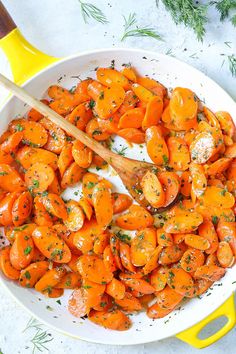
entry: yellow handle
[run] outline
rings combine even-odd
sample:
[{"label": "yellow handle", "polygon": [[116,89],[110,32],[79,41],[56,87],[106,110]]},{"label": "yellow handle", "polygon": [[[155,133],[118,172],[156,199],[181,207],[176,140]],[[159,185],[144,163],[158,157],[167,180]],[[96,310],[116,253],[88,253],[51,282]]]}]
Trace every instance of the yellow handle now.
[{"label": "yellow handle", "polygon": [[[212,344],[221,338],[227,333],[235,326],[236,322],[236,315],[234,303],[234,294],[232,294],[216,311],[211,314],[206,318],[190,328],[176,335],[176,337],[189,344],[197,348],[203,348],[208,346]],[[227,316],[227,323],[218,331],[216,333],[205,339],[201,339],[197,336],[203,328],[212,321],[222,316]]]},{"label": "yellow handle", "polygon": [[45,54],[41,52],[30,44],[27,40],[23,37],[18,28],[16,28],[6,36],[0,40],[0,46],[5,53],[10,63],[11,68],[13,75],[14,81],[19,84],[21,84],[26,81],[31,77],[49,65],[59,60],[58,58],[52,57]]}]

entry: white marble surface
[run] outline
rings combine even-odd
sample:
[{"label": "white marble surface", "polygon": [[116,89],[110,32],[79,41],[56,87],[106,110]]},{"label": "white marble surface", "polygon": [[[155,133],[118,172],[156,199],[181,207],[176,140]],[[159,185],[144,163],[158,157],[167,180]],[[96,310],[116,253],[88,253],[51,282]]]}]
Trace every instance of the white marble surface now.
[{"label": "white marble surface", "polygon": [[[222,54],[229,55],[236,52],[236,31],[229,22],[220,23],[218,15],[214,9],[209,10],[210,22],[207,27],[207,34],[203,43],[197,42],[193,33],[181,26],[176,27],[162,6],[157,9],[154,0],[87,0],[94,3],[105,12],[111,23],[104,25],[91,21],[85,25],[82,19],[78,0],[2,0],[23,33],[35,46],[52,55],[63,56],[90,49],[119,46],[144,48],[158,51],[164,54],[168,52],[198,68],[216,81],[236,99],[236,78],[232,77],[226,62],[222,65],[224,58]],[[66,353],[94,353],[98,354],[107,353],[112,354],[119,353],[123,354],[168,353],[195,354],[197,350],[173,338],[161,342],[138,346],[122,347],[96,345],[69,338],[42,326],[42,329],[46,331],[47,339],[53,339],[45,345],[51,353],[61,354]],[[21,353],[33,353],[33,347],[32,339],[37,331],[34,327],[23,332],[31,316],[11,299],[4,289],[0,289],[0,353],[9,354]],[[161,42],[148,38],[129,38],[124,42],[120,41],[123,29],[123,15],[127,16],[131,12],[136,12],[138,24],[151,26],[157,28],[159,33],[164,37],[165,42]],[[236,328],[211,347],[202,350],[203,354],[220,353],[234,354],[235,350]],[[0,53],[0,72],[10,76],[10,70],[7,60],[1,51]],[[4,97],[0,90],[0,102]],[[47,349],[41,348],[43,353],[48,353]],[[41,351],[35,350],[35,354]]]}]

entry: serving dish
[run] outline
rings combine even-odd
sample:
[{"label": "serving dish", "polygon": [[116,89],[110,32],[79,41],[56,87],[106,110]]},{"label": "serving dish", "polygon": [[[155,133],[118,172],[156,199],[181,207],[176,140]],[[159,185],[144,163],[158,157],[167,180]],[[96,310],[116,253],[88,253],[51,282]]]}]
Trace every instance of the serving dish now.
[{"label": "serving dish", "polygon": [[[106,49],[87,52],[64,59],[59,60],[42,53],[30,45],[24,38],[16,27],[7,13],[0,6],[0,35],[1,39],[0,46],[6,53],[10,62],[13,73],[14,80],[22,85],[36,97],[43,97],[48,86],[58,82],[63,86],[70,88],[78,82],[79,78],[94,77],[96,66],[109,66],[113,60],[118,70],[125,63],[131,62],[140,74],[153,76],[169,88],[176,86],[188,87],[197,93],[200,98],[205,101],[209,108],[215,110],[227,110],[235,120],[236,118],[236,104],[225,91],[210,79],[197,70],[174,58],[148,51],[132,49]],[[55,299],[47,299],[32,290],[22,288],[0,275],[1,283],[19,303],[29,310],[33,315],[62,333],[75,337],[97,343],[127,345],[145,343],[159,340],[175,335],[179,338],[199,348],[204,347],[211,344],[232,329],[236,322],[234,306],[233,293],[236,287],[235,266],[230,269],[222,280],[214,285],[211,290],[200,299],[194,299],[184,304],[181,308],[165,318],[153,321],[147,318],[144,313],[132,317],[133,326],[128,332],[113,332],[96,326],[86,320],[76,319],[69,314],[66,308],[69,292],[61,299],[61,305],[57,303]],[[24,114],[28,109],[18,99],[9,97],[1,109],[0,131],[6,129],[8,122],[20,114]],[[227,316],[227,322],[221,329],[210,337],[202,340],[197,335],[205,325],[221,316]],[[127,150],[126,156],[150,161],[144,152],[135,147]],[[103,175],[116,185],[117,191],[124,192],[123,186],[117,177],[110,170]],[[117,138],[113,146],[118,148],[120,144],[125,145],[124,139]],[[74,188],[67,191],[65,196],[75,198],[73,194]]]}]

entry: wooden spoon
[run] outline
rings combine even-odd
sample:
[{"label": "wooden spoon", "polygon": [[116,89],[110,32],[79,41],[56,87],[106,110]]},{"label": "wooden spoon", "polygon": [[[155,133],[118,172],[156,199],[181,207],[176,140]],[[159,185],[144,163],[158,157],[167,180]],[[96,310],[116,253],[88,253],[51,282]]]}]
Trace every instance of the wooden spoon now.
[{"label": "wooden spoon", "polygon": [[153,208],[144,197],[140,183],[142,178],[147,171],[154,168],[155,170],[155,165],[145,162],[138,161],[121,156],[111,151],[69,122],[46,105],[30,95],[22,88],[11,81],[1,74],[0,75],[0,85],[2,86],[11,92],[22,101],[35,109],[61,128],[74,137],[79,140],[99,155],[110,165],[111,165],[120,177],[124,185],[134,199],[141,205],[147,208],[152,213],[157,212],[157,209]]}]

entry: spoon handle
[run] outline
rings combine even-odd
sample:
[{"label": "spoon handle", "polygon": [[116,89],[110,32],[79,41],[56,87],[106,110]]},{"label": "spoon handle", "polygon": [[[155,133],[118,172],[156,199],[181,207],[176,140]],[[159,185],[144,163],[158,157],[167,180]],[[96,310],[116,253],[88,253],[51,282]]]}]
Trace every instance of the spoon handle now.
[{"label": "spoon handle", "polygon": [[0,74],[0,85],[8,90],[22,101],[35,109],[61,128],[74,137],[79,140],[99,155],[108,163],[112,165],[117,161],[118,162],[122,157],[114,153],[92,138],[87,134],[76,127],[46,105],[32,96],[25,90],[8,79],[4,75]]}]

